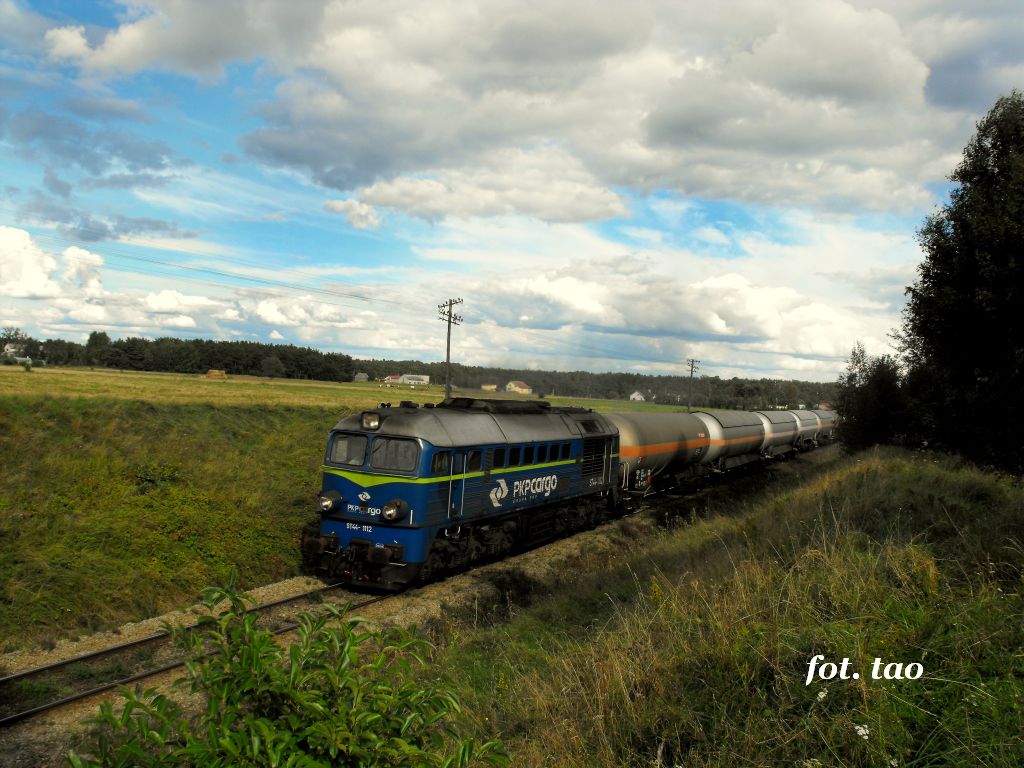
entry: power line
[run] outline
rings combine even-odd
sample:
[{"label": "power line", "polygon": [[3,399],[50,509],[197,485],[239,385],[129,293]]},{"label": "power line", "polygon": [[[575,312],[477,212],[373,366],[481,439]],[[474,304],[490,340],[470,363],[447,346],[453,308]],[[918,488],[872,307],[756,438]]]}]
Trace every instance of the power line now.
[{"label": "power line", "polygon": [[686,361],[689,367],[688,407],[687,411],[692,411],[692,393],[693,377],[699,365],[700,361],[695,359],[690,358]]},{"label": "power line", "polygon": [[462,317],[453,313],[453,306],[464,303],[462,298],[450,299],[445,302],[438,305],[439,319],[447,322],[446,366],[445,395],[445,399],[451,398],[451,372],[450,361],[451,329],[452,325],[459,325],[463,321]]},{"label": "power line", "polygon": [[[347,307],[345,299],[367,303],[381,303],[399,306],[415,306],[415,302],[402,301],[356,293],[310,286],[292,282],[252,276],[206,267],[196,266],[129,253],[114,245],[104,244],[102,248],[97,250],[111,258],[123,259],[171,269],[200,273],[229,280],[246,281],[271,288],[311,293],[341,299],[342,302],[322,302],[331,306]],[[540,344],[552,349],[564,349],[577,355],[615,359],[625,359],[620,352],[576,341],[569,343],[553,340],[543,333],[517,327],[515,331],[538,340]],[[174,277],[220,287],[232,287],[230,283],[173,275],[138,268],[134,273]],[[33,234],[41,240],[72,245],[77,242],[51,233]],[[267,269],[255,263],[217,254],[216,259]],[[79,231],[100,235],[107,233],[96,228],[80,227]],[[156,250],[165,250],[156,245],[146,246]],[[114,264],[106,264],[109,268],[118,270]],[[133,270],[119,270],[130,274]]]},{"label": "power line", "polygon": [[[399,305],[405,303],[396,300],[313,286],[295,282],[268,278],[221,270],[128,253],[116,248],[104,246],[100,254],[109,258],[124,259],[172,269],[198,273],[233,280],[252,283],[263,286],[357,301],[364,303],[383,303]],[[230,283],[207,281],[212,284],[231,287]],[[136,270],[141,274],[161,274],[167,277],[166,273],[154,273],[143,270]],[[36,236],[41,240],[53,239],[46,236]],[[65,258],[75,259],[75,256],[65,254]]]},{"label": "power line", "polygon": [[[344,308],[380,303],[406,307],[415,306],[415,302],[395,300],[379,296],[307,285],[295,282],[255,276],[125,252],[122,246],[106,243],[96,250],[108,259],[120,259],[172,270],[190,272],[223,280],[217,280],[142,268],[132,269],[106,262],[104,267],[129,274],[154,275],[224,288],[245,288],[245,281],[259,286],[273,297],[285,299],[295,299],[282,292],[310,293],[339,300],[334,301],[319,300],[322,304]],[[614,350],[577,341],[565,342],[551,338],[547,333],[523,328],[510,328],[505,330],[535,339],[538,344],[553,350],[563,350],[575,356],[639,361]],[[42,241],[75,245],[75,240],[48,232],[34,232],[32,236]],[[446,384],[450,386],[450,324],[461,324],[463,318],[455,315],[448,327],[446,361],[448,371]],[[218,255],[212,258],[262,269],[270,269],[255,262]],[[455,304],[462,303],[461,299],[452,299],[438,306],[441,320],[446,320],[445,309],[449,314]],[[81,231],[103,234],[99,229],[81,228]],[[166,251],[157,244],[143,247]],[[76,260],[76,256],[65,254],[64,259]],[[301,269],[295,269],[299,274],[303,274]]]}]

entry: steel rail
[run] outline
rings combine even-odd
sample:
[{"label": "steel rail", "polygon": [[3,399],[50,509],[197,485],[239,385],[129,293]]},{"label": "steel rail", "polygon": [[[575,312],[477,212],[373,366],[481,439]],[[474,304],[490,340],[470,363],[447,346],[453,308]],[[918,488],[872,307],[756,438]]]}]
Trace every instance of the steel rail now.
[{"label": "steel rail", "polygon": [[[182,659],[162,666],[156,669],[141,672],[20,712],[0,718],[0,728],[4,728],[47,711],[150,677],[184,666],[188,659]],[[161,632],[118,645],[102,649],[39,667],[21,671],[0,679],[0,685],[35,676],[83,662],[125,651],[161,640],[168,640],[170,632]],[[260,612],[268,609],[339,589],[349,585],[338,583],[297,595],[283,598],[246,609],[245,614]],[[394,596],[387,593],[353,605],[351,610],[356,610]],[[295,622],[270,631],[273,636],[296,630],[301,624]],[[197,629],[200,624],[185,625],[184,630]],[[207,653],[198,658],[205,658],[211,654]]]}]

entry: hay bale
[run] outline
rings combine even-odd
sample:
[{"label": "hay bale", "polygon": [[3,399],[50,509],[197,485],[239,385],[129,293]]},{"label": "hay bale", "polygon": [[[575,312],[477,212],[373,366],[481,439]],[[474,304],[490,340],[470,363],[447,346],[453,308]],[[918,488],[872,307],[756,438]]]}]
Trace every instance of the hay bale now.
[{"label": "hay bale", "polygon": [[224,370],[213,369],[209,369],[205,375],[205,377],[209,379],[226,380],[228,376]]}]

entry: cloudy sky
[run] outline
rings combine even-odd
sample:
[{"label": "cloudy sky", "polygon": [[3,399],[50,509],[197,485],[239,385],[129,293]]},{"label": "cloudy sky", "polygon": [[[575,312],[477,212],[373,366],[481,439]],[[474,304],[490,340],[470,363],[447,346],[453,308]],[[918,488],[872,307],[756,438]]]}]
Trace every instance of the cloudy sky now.
[{"label": "cloudy sky", "polygon": [[858,338],[874,353],[884,352],[921,254],[913,233],[946,197],[948,176],[979,119],[999,96],[1024,83],[1024,13],[1019,2],[774,0],[590,2],[390,2],[386,0],[100,0],[96,2],[0,0],[0,325],[16,325],[35,336],[81,340],[98,328],[115,337],[164,335],[281,341],[368,357],[444,359],[444,331],[436,304],[460,296],[464,323],[453,334],[453,358],[469,364],[679,373],[691,357],[709,374],[832,380]]}]

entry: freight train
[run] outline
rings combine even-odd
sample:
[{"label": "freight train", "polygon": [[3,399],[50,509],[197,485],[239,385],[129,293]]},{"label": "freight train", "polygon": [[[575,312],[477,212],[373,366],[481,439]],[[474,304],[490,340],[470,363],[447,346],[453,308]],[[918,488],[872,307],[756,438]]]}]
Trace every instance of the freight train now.
[{"label": "freight train", "polygon": [[646,495],[668,480],[720,472],[750,463],[789,455],[834,439],[837,420],[833,411],[735,411],[601,414],[585,408],[553,407],[545,402],[456,397],[435,405],[387,404],[342,418],[330,432],[324,457],[319,519],[302,532],[302,550],[305,566],[332,578],[395,590],[477,562],[501,557],[516,549],[590,527],[627,511],[630,499]]}]

